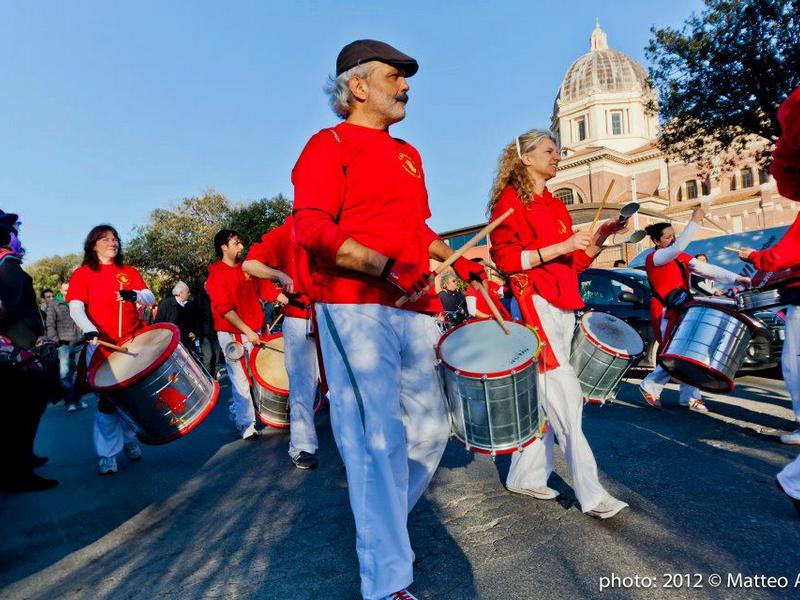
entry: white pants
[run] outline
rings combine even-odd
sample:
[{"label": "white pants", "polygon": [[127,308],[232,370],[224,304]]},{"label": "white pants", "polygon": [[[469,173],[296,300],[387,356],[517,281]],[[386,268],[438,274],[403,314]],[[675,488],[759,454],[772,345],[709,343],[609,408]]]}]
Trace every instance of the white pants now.
[{"label": "white pants", "polygon": [[[595,458],[582,429],[583,393],[574,370],[569,361],[575,322],[574,311],[556,308],[539,296],[533,296],[533,302],[546,336],[555,354],[559,367],[538,375],[538,395],[540,408],[547,416],[549,423],[542,440],[538,440],[522,451],[512,453],[511,467],[506,482],[507,487],[520,489],[544,487],[553,469],[553,434],[557,437],[573,480],[574,491],[584,513],[595,508],[608,494],[599,481]],[[512,314],[519,314],[519,308],[515,299],[512,304]]]},{"label": "white pants", "polygon": [[[657,365],[653,372],[648,375],[639,385],[655,397],[659,399],[665,385],[672,379],[672,376],[659,365]],[[679,401],[682,406],[688,406],[691,399],[701,399],[701,393],[698,388],[681,382],[679,394]],[[665,316],[665,311],[662,311],[661,328],[661,338],[664,339],[666,335],[667,324],[667,320]]]},{"label": "white pants", "polygon": [[307,337],[308,327],[308,320],[294,317],[285,317],[282,329],[285,349],[285,367],[288,375],[289,386],[290,436],[289,454],[294,458],[302,451],[314,454],[318,447],[314,421],[314,404],[319,374],[315,344],[313,338]]},{"label": "white pants", "polygon": [[255,411],[251,395],[250,385],[247,373],[247,364],[253,345],[242,335],[221,331],[217,331],[217,337],[224,356],[224,350],[227,344],[234,341],[240,341],[243,345],[245,350],[243,358],[233,361],[225,357],[226,369],[231,383],[232,393],[229,409],[231,418],[237,430],[241,432],[251,425],[255,423]]},{"label": "white pants", "polygon": [[800,500],[800,454],[793,462],[792,462],[785,466],[777,476],[777,478],[785,491],[794,499]]},{"label": "white pants", "polygon": [[332,429],[346,469],[351,507],[356,525],[356,547],[359,559],[362,595],[367,600],[378,599],[409,586],[413,579],[413,555],[407,529],[407,516],[428,485],[442,456],[449,434],[449,425],[440,383],[434,365],[434,346],[439,336],[433,318],[419,313],[373,304],[357,305],[317,304],[317,319],[321,345],[330,392]]},{"label": "white pants", "polygon": [[800,427],[800,306],[794,305],[789,305],[786,312],[785,325],[785,337],[782,354],[782,374],[791,399],[794,415]]},{"label": "white pants", "polygon": [[[96,408],[93,423],[93,443],[97,457],[106,458],[114,457],[122,451],[124,444],[137,441],[136,434],[124,419],[116,412],[110,414],[101,412]],[[97,345],[87,345],[86,360],[87,368]]]}]

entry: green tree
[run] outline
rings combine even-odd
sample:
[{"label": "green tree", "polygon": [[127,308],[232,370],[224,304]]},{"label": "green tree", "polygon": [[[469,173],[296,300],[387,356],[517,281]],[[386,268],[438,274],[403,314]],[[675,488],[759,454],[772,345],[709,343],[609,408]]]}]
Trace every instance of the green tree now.
[{"label": "green tree", "polygon": [[232,208],[226,226],[239,232],[247,246],[260,239],[263,234],[282,224],[291,213],[291,202],[281,194],[270,199],[264,198]]},{"label": "green tree", "polygon": [[81,264],[82,256],[78,254],[75,253],[62,256],[58,255],[42,258],[29,265],[24,265],[25,270],[29,273],[33,280],[33,285],[38,297],[43,289],[48,288],[52,289],[57,292],[61,283],[68,282],[75,268]]},{"label": "green tree", "polygon": [[[645,51],[653,66],[650,71],[653,83],[659,94],[659,109],[663,126],[659,142],[663,150],[672,157],[709,167],[717,157],[728,156],[731,160],[756,139],[771,142],[780,132],[776,117],[777,107],[800,83],[800,0],[706,0],[704,10],[698,15],[694,13],[685,21],[682,29],[652,28],[653,37]],[[757,153],[757,159],[766,160],[766,153]],[[761,144],[766,151],[771,150],[771,143]]]}]

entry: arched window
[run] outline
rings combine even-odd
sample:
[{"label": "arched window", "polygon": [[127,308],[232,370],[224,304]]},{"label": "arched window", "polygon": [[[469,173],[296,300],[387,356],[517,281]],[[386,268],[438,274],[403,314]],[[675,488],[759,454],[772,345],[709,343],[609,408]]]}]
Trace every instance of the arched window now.
[{"label": "arched window", "polygon": [[686,182],[686,196],[689,200],[698,198],[698,188],[696,180],[690,180]]},{"label": "arched window", "polygon": [[748,188],[753,186],[753,176],[752,169],[748,168],[741,169],[742,188]]},{"label": "arched window", "polygon": [[681,202],[683,199],[683,186],[679,186],[678,189],[676,198],[678,202]]},{"label": "arched window", "polygon": [[767,169],[761,168],[763,169],[759,169],[758,173],[759,177],[759,184],[764,184],[768,182],[769,180],[769,173]]},{"label": "arched window", "polygon": [[560,200],[566,205],[572,205],[575,201],[575,195],[572,189],[568,188],[560,188],[553,193],[554,197]]}]

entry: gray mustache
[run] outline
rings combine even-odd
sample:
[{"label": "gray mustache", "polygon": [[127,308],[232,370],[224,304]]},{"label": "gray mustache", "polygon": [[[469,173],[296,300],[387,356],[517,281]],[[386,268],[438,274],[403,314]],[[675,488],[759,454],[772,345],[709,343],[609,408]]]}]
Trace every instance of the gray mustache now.
[{"label": "gray mustache", "polygon": [[409,98],[408,94],[404,92],[399,94],[395,96],[395,100],[400,102],[407,103],[409,99]]}]

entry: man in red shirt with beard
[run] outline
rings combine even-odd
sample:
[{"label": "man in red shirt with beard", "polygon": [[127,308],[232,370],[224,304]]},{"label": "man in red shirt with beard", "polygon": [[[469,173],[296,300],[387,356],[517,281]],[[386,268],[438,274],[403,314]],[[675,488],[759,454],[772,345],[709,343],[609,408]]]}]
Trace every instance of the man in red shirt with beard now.
[{"label": "man in red shirt with beard", "polygon": [[[411,144],[389,136],[388,127],[404,118],[409,79],[418,69],[417,62],[385,43],[361,39],[342,48],[329,89],[331,106],[345,122],[312,136],[293,169],[295,233],[310,257],[319,335],[331,403],[331,426],[346,468],[351,508],[355,518],[362,596],[367,600],[412,600],[406,588],[413,581],[413,555],[407,529],[408,513],[425,490],[439,462],[448,437],[448,422],[434,364],[434,345],[439,336],[432,316],[443,309],[433,290],[418,294],[428,281],[429,259],[445,260],[453,251],[424,223],[430,215],[420,154]],[[465,281],[485,278],[482,267],[462,258],[452,266]],[[394,304],[403,292],[411,293],[412,300],[399,309]]]}]

